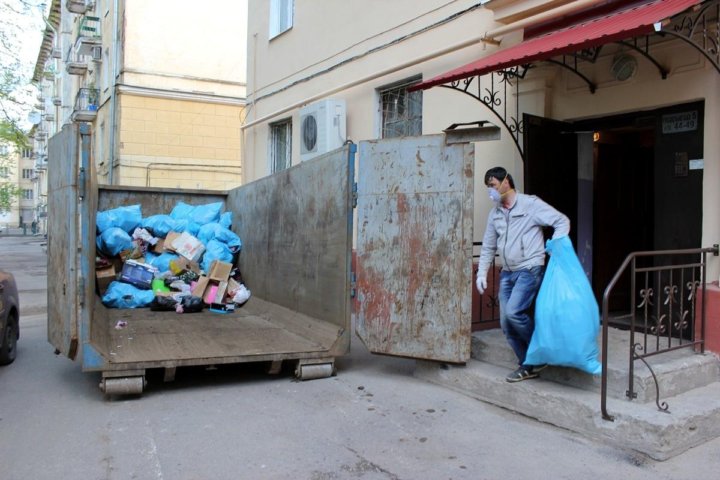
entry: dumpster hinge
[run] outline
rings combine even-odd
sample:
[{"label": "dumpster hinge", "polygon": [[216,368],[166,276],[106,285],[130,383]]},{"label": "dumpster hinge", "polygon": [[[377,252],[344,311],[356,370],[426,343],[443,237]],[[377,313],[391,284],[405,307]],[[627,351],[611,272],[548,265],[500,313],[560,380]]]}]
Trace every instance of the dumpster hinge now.
[{"label": "dumpster hinge", "polygon": [[356,296],[356,276],[355,272],[351,272],[350,293],[350,298],[355,298]]},{"label": "dumpster hinge", "polygon": [[352,208],[356,208],[357,207],[358,199],[358,189],[357,182],[354,182],[352,188]]}]

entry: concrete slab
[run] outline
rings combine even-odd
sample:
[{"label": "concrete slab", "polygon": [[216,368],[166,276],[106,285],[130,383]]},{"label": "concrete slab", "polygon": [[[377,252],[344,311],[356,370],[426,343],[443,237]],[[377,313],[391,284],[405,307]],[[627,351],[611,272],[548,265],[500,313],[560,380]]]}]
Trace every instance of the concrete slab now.
[{"label": "concrete slab", "polygon": [[505,382],[506,368],[475,360],[471,360],[466,366],[452,366],[419,360],[414,373],[416,377],[444,386],[478,399],[544,422],[549,423],[616,446],[636,451],[658,460],[666,460],[693,447],[720,436],[720,381],[667,399],[670,413],[661,412],[652,404],[608,398],[608,412],[615,417],[614,421],[604,420],[601,415],[599,394],[550,381],[542,378],[516,383]]},{"label": "concrete slab", "polygon": [[[673,396],[720,381],[720,362],[713,353],[699,354],[689,348],[669,352],[647,359],[658,379],[661,398]],[[630,336],[627,331],[610,328],[608,366],[608,397],[623,399],[627,399],[628,384]],[[517,368],[517,360],[500,329],[494,329],[481,332],[474,332],[472,340],[472,358],[511,370]],[[601,379],[576,369],[559,367],[551,367],[543,371],[543,378],[562,384],[590,391],[600,392]],[[633,388],[637,396],[635,401],[642,403],[656,402],[656,387],[650,370],[640,361],[636,359],[633,372],[634,384]]]}]

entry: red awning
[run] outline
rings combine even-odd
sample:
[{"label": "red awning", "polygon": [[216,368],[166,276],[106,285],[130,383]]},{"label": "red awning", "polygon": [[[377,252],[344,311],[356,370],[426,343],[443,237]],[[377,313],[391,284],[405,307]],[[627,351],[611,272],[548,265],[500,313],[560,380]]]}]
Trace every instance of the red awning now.
[{"label": "red awning", "polygon": [[654,24],[677,14],[701,2],[703,0],[653,0],[568,26],[525,41],[413,86],[412,90],[424,89],[462,79],[547,59],[558,55],[567,54],[621,40],[654,32]]}]

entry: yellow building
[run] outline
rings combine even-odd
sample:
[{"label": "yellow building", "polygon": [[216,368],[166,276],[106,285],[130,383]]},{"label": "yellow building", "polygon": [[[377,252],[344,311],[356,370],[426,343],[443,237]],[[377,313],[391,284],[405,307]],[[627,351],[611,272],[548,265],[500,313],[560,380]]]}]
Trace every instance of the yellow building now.
[{"label": "yellow building", "polygon": [[87,122],[92,124],[93,143],[92,150],[99,182],[104,184],[225,190],[242,183],[240,129],[245,103],[245,50],[247,15],[246,3],[228,0],[216,2],[213,8],[199,8],[196,2],[181,0],[172,3],[135,0],[62,1],[54,0],[37,64],[34,79],[47,94],[46,110],[55,111],[55,124],[50,137],[66,122]]}]

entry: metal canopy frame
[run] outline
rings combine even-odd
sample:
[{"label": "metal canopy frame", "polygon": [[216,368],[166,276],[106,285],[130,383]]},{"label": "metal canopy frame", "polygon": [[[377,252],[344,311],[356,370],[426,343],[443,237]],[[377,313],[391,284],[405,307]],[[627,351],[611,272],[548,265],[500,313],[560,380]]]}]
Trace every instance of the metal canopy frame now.
[{"label": "metal canopy frame", "polygon": [[[524,131],[523,121],[520,116],[519,83],[530,69],[535,67],[539,62],[546,62],[568,70],[583,80],[588,86],[590,93],[594,94],[598,87],[577,68],[584,62],[595,63],[604,45],[600,45],[573,53],[563,55],[558,59],[553,58],[541,60],[536,63],[525,64],[493,72],[488,75],[474,75],[438,86],[463,93],[476,99],[490,110],[510,134],[523,161],[525,160],[522,138]],[[712,64],[716,71],[720,74],[720,0],[709,0],[675,17],[668,25],[656,24],[656,34],[662,37],[667,36],[677,38],[695,48]],[[614,43],[633,50],[641,55],[655,66],[664,81],[670,72],[654,58],[650,51],[652,34],[614,42]],[[508,109],[508,95],[516,95],[515,108]]]}]

